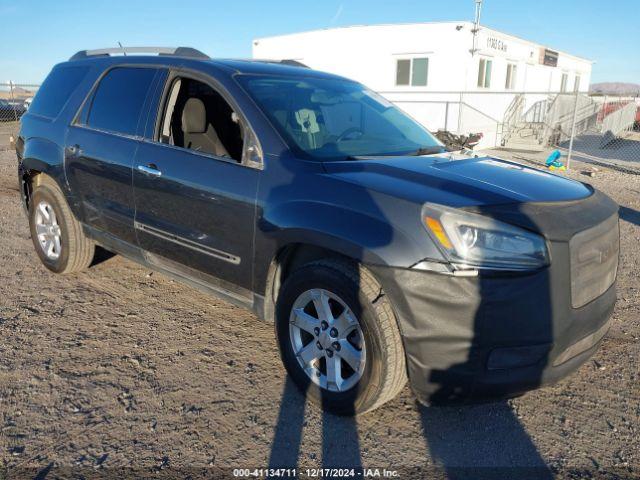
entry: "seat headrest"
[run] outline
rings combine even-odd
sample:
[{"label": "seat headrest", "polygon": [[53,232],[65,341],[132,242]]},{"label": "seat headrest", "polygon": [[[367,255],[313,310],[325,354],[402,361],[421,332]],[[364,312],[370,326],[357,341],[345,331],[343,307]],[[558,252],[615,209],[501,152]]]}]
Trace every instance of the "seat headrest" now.
[{"label": "seat headrest", "polygon": [[182,129],[184,133],[203,133],[207,130],[206,113],[206,109],[204,104],[199,98],[190,98],[185,104],[182,114]]}]

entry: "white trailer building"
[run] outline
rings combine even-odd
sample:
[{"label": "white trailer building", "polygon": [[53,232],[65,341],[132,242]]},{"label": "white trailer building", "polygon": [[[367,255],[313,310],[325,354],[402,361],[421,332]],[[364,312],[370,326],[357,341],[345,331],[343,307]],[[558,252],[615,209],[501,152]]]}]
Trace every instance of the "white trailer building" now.
[{"label": "white trailer building", "polygon": [[519,99],[518,112],[523,113],[548,100],[546,92],[588,91],[593,62],[485,27],[475,28],[474,22],[450,22],[357,26],[322,30],[257,39],[253,43],[253,57],[257,59],[296,60],[312,68],[337,74],[359,81],[395,102],[431,130],[444,129],[459,133],[484,132],[484,146],[496,145],[504,137],[504,124],[514,121],[508,117],[518,94],[529,93]]}]

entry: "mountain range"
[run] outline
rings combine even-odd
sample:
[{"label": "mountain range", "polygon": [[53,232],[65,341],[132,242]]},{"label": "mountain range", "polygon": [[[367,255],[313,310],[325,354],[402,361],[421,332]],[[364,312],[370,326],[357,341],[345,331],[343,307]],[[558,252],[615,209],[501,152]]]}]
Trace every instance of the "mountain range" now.
[{"label": "mountain range", "polygon": [[590,92],[595,93],[627,94],[633,94],[640,95],[640,84],[633,83],[613,82],[603,82],[591,84],[590,88]]}]

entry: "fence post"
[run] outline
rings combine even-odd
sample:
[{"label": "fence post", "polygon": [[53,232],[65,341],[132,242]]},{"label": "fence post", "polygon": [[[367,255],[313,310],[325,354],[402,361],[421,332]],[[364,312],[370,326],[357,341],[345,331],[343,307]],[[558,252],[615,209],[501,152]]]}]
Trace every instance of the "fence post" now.
[{"label": "fence post", "polygon": [[578,106],[579,92],[575,91],[575,95],[574,110],[573,114],[573,118],[571,134],[568,155],[567,160],[567,164],[566,166],[567,170],[570,169],[570,164],[573,152],[573,147],[576,130],[577,116]]},{"label": "fence post", "polygon": [[446,101],[445,106],[445,113],[444,130],[447,131],[448,131],[448,126],[449,108],[450,102],[448,101]]},{"label": "fence post", "polygon": [[459,103],[458,119],[457,134],[460,135],[461,133],[462,123],[462,118],[463,98],[463,93],[462,90],[459,94]]},{"label": "fence post", "polygon": [[13,83],[10,79],[9,83],[10,89],[10,96],[12,104],[12,108],[14,113],[14,120],[17,121],[18,119],[15,102],[14,96]]}]

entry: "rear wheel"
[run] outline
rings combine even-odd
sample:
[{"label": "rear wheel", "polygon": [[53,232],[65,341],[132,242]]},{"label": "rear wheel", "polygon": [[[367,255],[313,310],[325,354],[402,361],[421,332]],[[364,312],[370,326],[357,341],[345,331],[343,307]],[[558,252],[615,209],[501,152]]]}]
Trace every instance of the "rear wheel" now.
[{"label": "rear wheel", "polygon": [[88,267],[92,262],[95,248],[93,242],[84,234],[81,224],[76,220],[67,203],[63,193],[55,182],[45,175],[40,175],[35,179],[33,191],[29,204],[29,218],[31,235],[36,252],[43,264],[50,270],[57,273],[70,273],[80,271]]},{"label": "rear wheel", "polygon": [[325,410],[339,414],[363,413],[374,409],[396,396],[406,382],[405,359],[400,335],[394,314],[378,283],[367,269],[339,260],[321,260],[309,264],[291,273],[282,287],[276,308],[277,320],[276,328],[283,360],[288,372],[296,383],[314,402],[322,405]]}]

